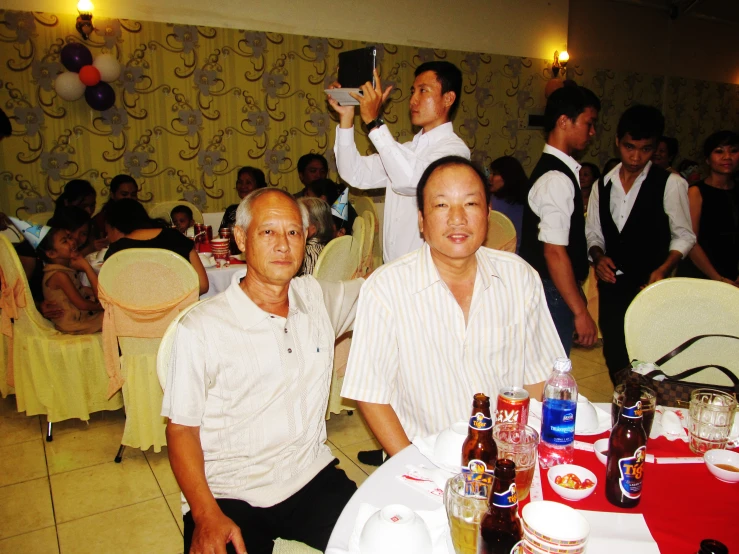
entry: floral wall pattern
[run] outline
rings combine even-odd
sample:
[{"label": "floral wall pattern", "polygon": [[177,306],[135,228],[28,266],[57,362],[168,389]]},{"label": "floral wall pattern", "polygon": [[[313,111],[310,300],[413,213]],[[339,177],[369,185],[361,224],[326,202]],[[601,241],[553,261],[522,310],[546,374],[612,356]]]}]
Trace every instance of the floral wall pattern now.
[{"label": "floral wall pattern", "polygon": [[[63,69],[58,59],[61,48],[68,42],[81,40],[74,28],[74,17],[40,13],[0,11],[0,105],[11,119],[14,134],[0,143],[0,209],[21,216],[50,209],[68,180],[84,177],[99,191],[98,206],[107,199],[109,181],[118,173],[132,174],[142,187],[140,198],[146,202],[187,199],[207,211],[219,211],[238,199],[234,187],[236,173],[243,164],[263,168],[269,184],[295,193],[301,189],[296,168],[298,157],[309,152],[325,153],[334,171],[332,146],[335,125],[322,90],[335,79],[338,52],[364,46],[361,42],[267,32],[95,18],[96,30],[85,44],[94,54],[112,53],[124,67],[118,82],[113,83],[117,98],[115,106],[103,112],[92,111],[83,100],[68,103],[57,96],[52,82]],[[547,60],[425,48],[377,44],[382,82],[395,85],[384,115],[393,134],[401,141],[410,140],[415,132],[409,121],[408,100],[414,69],[426,60],[446,59],[460,66],[464,76],[462,101],[454,122],[455,129],[471,148],[475,160],[486,165],[503,154],[516,156],[530,172],[545,142],[541,131],[525,129],[529,113],[543,111],[545,83],[552,77]],[[704,137],[719,127],[739,128],[739,86],[572,66],[568,76],[593,89],[603,100],[599,134],[585,157],[602,163],[611,156],[616,123],[623,109],[636,102],[657,104],[667,113],[668,129],[681,140],[681,156],[695,156]],[[372,152],[370,141],[359,131],[357,141],[360,152]]]}]

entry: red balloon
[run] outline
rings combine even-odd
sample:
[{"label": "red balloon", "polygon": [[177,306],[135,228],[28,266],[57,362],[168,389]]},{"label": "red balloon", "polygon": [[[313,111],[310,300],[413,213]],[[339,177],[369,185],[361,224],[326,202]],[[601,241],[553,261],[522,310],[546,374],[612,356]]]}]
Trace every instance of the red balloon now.
[{"label": "red balloon", "polygon": [[87,86],[95,86],[100,82],[101,78],[100,71],[95,66],[91,65],[86,65],[80,69],[79,74],[80,81]]}]

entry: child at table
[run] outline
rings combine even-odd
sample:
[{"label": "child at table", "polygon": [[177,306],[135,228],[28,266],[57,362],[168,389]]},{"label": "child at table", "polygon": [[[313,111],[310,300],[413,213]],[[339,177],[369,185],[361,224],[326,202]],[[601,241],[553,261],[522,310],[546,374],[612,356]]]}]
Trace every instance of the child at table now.
[{"label": "child at table", "polygon": [[[52,319],[56,329],[62,332],[72,334],[88,334],[102,331],[103,309],[97,299],[97,275],[86,259],[77,252],[75,240],[69,231],[61,228],[51,228],[38,244],[37,251],[38,256],[45,264],[42,284],[45,301],[53,302],[62,309],[62,315]],[[92,288],[82,286],[78,274],[81,271],[85,273]]]},{"label": "child at table", "polygon": [[171,210],[170,217],[173,225],[179,232],[188,237],[193,238],[194,236],[194,226],[193,211],[187,206],[183,205],[179,205]]}]

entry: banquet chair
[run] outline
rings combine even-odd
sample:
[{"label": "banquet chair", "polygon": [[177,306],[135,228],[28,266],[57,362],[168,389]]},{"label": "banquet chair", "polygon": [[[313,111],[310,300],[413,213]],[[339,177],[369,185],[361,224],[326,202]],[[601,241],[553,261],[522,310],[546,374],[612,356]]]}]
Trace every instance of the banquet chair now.
[{"label": "banquet chair", "polygon": [[[653,362],[661,358],[692,338],[701,335],[728,335],[739,336],[739,289],[729,284],[705,279],[669,278],[649,285],[636,296],[627,310],[624,323],[626,345],[630,360]],[[709,365],[723,366],[739,377],[739,340],[723,337],[707,337],[698,340],[679,354],[659,366],[668,376],[677,374],[688,369]],[[709,367],[690,377],[690,382],[731,386],[730,379],[714,367]]]},{"label": "banquet chair", "polygon": [[47,418],[47,441],[53,440],[52,424],[69,419],[89,420],[90,414],[99,411],[120,409],[123,404],[121,394],[107,394],[108,382],[104,364],[101,334],[71,335],[57,331],[51,322],[42,317],[35,306],[25,274],[13,246],[4,236],[0,236],[0,266],[3,284],[2,315],[3,334],[8,340],[6,384],[14,386],[18,411],[30,416],[44,414]]},{"label": "banquet chair", "polygon": [[180,255],[161,249],[130,249],[116,253],[104,263],[99,276],[99,298],[105,309],[103,328],[103,344],[107,371],[110,379],[109,392],[122,388],[126,417],[126,421],[119,451],[114,461],[120,462],[124,448],[129,446],[146,450],[153,446],[156,453],[166,444],[165,432],[166,420],[160,415],[163,394],[156,373],[156,355],[163,335],[169,324],[184,308],[198,301],[198,277],[191,264]]},{"label": "banquet chair", "polygon": [[358,261],[351,258],[354,242],[353,237],[346,235],[332,240],[326,245],[319,255],[317,259],[313,274],[314,278],[329,281],[338,281],[351,279],[358,266]]},{"label": "banquet chair", "polygon": [[362,271],[362,258],[365,245],[365,230],[366,226],[363,217],[357,217],[354,222],[352,228],[352,247],[350,255],[356,266],[351,278],[356,278],[361,277],[365,274]]},{"label": "banquet chair", "polygon": [[25,220],[34,225],[40,224],[45,226],[55,213],[51,212],[41,212],[40,213],[30,214]]},{"label": "banquet chair", "polygon": [[493,249],[515,253],[516,249],[516,231],[514,226],[510,219],[502,213],[497,211],[491,210],[488,219],[488,230],[486,239],[483,246]]},{"label": "banquet chair", "polygon": [[364,240],[360,270],[361,270],[361,276],[365,276],[372,270],[374,265],[373,260],[373,249],[375,237],[374,233],[375,223],[375,217],[372,211],[365,210],[361,215],[365,223],[364,236]]},{"label": "banquet chair", "polygon": [[155,203],[147,207],[147,212],[151,218],[160,218],[165,220],[166,222],[171,223],[171,210],[180,204],[189,207],[193,213],[193,219],[195,223],[204,223],[203,213],[196,205],[184,200],[180,201],[168,201]]},{"label": "banquet chair", "polygon": [[357,196],[355,197],[351,197],[350,200],[357,213],[361,215],[366,211],[370,211],[375,217],[377,216],[375,207],[373,202],[371,198],[364,196]]}]

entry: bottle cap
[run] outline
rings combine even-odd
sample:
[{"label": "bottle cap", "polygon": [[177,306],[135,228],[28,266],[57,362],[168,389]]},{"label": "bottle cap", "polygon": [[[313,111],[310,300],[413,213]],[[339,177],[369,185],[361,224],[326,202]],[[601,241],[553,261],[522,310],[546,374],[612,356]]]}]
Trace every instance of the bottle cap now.
[{"label": "bottle cap", "polygon": [[570,359],[566,358],[557,358],[554,363],[554,369],[561,372],[569,372],[572,368]]}]

